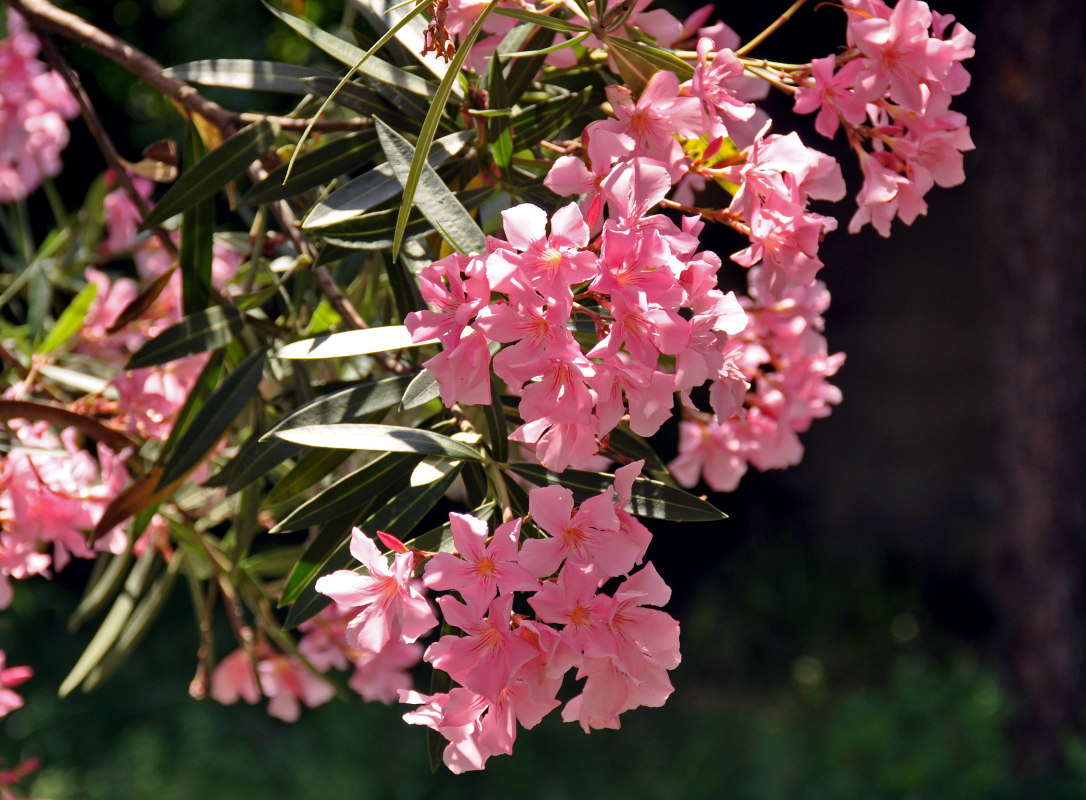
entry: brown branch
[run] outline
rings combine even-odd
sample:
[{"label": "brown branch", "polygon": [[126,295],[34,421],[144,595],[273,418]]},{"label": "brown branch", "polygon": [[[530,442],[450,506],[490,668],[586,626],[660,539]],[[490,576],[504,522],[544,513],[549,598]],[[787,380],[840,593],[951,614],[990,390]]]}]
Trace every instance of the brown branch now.
[{"label": "brown branch", "polygon": [[[123,190],[140,213],[140,218],[145,218],[150,212],[150,206],[134,185],[128,172],[122,164],[119,154],[104,128],[78,76],[70,67],[50,40],[46,38],[41,38],[42,48],[46,58],[62,77],[79,104],[82,117],[108,165],[114,172]],[[166,231],[160,226],[154,226],[151,231],[172,258],[178,257],[178,250]]]},{"label": "brown branch", "polygon": [[[151,57],[120,39],[92,25],[76,15],[58,8],[46,0],[1,0],[27,19],[29,25],[37,31],[49,31],[90,48],[118,64],[174,101],[186,115],[196,114],[208,121],[227,137],[246,125],[261,120],[270,121],[287,130],[303,130],[308,124],[307,120],[290,117],[231,111],[206,98],[184,81],[163,75],[163,66]],[[321,120],[314,125],[314,129],[323,131],[352,130],[368,127],[373,124],[372,119],[357,117],[344,120]]]}]

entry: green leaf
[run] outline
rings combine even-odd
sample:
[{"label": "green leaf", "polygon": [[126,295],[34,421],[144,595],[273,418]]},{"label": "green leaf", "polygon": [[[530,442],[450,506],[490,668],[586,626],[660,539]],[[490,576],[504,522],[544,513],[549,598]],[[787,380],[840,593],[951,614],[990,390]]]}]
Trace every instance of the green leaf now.
[{"label": "green leaf", "polygon": [[61,697],[65,697],[82,684],[91,672],[107,654],[117,640],[150,582],[153,570],[158,557],[158,548],[147,547],[125,579],[124,587],[88,645],[60,686],[58,693]]},{"label": "green leaf", "polygon": [[311,90],[305,79],[323,76],[338,81],[332,74],[313,67],[276,62],[244,59],[210,59],[191,62],[166,69],[161,73],[165,76],[205,85],[246,90],[267,91],[302,95],[309,94]]},{"label": "green leaf", "polygon": [[352,454],[348,450],[316,449],[306,453],[275,486],[264,501],[264,507],[268,508],[293,499],[306,492],[346,460]]},{"label": "green leaf", "polygon": [[[420,159],[421,171],[417,177],[412,191],[415,204],[426,218],[440,233],[453,249],[463,253],[480,252],[485,249],[486,237],[467,211],[448,188],[431,166]],[[382,148],[397,179],[406,187],[409,182],[409,172],[414,168],[415,148],[399,134],[376,117],[374,121]],[[422,190],[415,194],[415,188]]]},{"label": "green leaf", "polygon": [[172,589],[178,573],[184,563],[185,551],[179,549],[172,556],[165,571],[152,582],[128,618],[108,653],[91,669],[83,683],[82,690],[87,693],[98,687],[123,664],[146,635],[163,609]]},{"label": "green leaf", "polygon": [[268,441],[278,430],[313,425],[335,424],[389,408],[397,404],[412,381],[411,376],[399,376],[360,384],[314,400],[293,412],[260,438]]},{"label": "green leaf", "polygon": [[278,131],[278,126],[262,119],[242,129],[204,156],[189,170],[180,176],[140,225],[140,230],[145,230],[160,224],[171,217],[209,197],[246,170],[248,166],[273,144]]},{"label": "green leaf", "polygon": [[306,547],[296,564],[291,569],[281,594],[278,606],[281,608],[295,603],[304,590],[312,595],[312,585],[320,575],[322,566],[337,549],[347,540],[357,520],[353,513],[325,523]]},{"label": "green leaf", "polygon": [[160,334],[144,343],[130,358],[124,369],[134,369],[162,364],[180,358],[207,351],[219,349],[234,341],[245,327],[245,315],[230,306],[213,306],[189,315]]},{"label": "green leaf", "polygon": [[[223,356],[221,352],[214,352],[205,364],[176,417],[168,438],[159,455],[160,464],[171,456],[179,440],[199,414],[207,397],[211,395],[223,374]],[[144,477],[150,479],[154,477],[153,470]],[[154,488],[149,493],[153,495],[158,486],[157,479]],[[160,470],[157,477],[161,477]]]},{"label": "green leaf", "polygon": [[[508,116],[496,116],[487,120],[486,132],[492,156],[502,173],[508,178],[512,167],[513,143]],[[492,56],[487,76],[488,104],[491,109],[508,109],[512,105],[499,59]]]},{"label": "green leaf", "polygon": [[433,344],[439,340],[433,339],[416,342],[412,341],[411,335],[405,326],[397,325],[347,331],[325,335],[288,344],[275,353],[276,358],[291,359],[319,359],[351,357]]},{"label": "green leaf", "polygon": [[493,459],[501,464],[507,461],[509,454],[507,424],[496,382],[492,373],[490,380],[492,400],[490,404],[483,405],[482,409],[487,425],[487,438]]},{"label": "green leaf", "polygon": [[264,179],[250,188],[239,200],[238,205],[243,206],[272,202],[292,197],[328,182],[369,162],[379,149],[379,144],[371,131],[361,131],[345,135],[297,158],[289,179],[284,184],[287,168],[285,164],[276,168]]},{"label": "green leaf", "polygon": [[415,239],[405,241],[398,260],[393,260],[390,256],[385,259],[384,265],[396,311],[401,319],[405,319],[409,313],[426,309],[426,305],[421,293],[416,275],[419,270],[431,264],[433,260],[422,241]]},{"label": "green leaf", "polygon": [[633,59],[639,59],[649,65],[655,71],[672,71],[682,82],[693,77],[694,69],[691,65],[671,52],[645,43],[613,37],[609,37],[606,41],[608,47],[612,52],[617,51]]},{"label": "green leaf", "polygon": [[[322,228],[316,231],[326,241],[360,249],[390,249],[398,209],[386,208],[365,213],[351,219]],[[458,192],[458,202],[469,211],[480,206],[484,201],[494,196],[496,190],[492,187],[485,186]],[[433,233],[434,227],[413,206],[405,234],[405,241]],[[404,252],[401,247],[401,259]]]},{"label": "green leaf", "polygon": [[439,84],[430,110],[420,129],[414,153],[406,179],[402,181],[404,189],[393,238],[392,255],[394,260],[398,255],[408,221],[409,211],[415,201],[415,197],[438,125],[453,84],[458,78],[463,63],[480,33],[483,24],[501,0],[490,0],[475,21],[471,28],[460,41],[455,54],[448,65],[448,72]]},{"label": "green leaf", "polygon": [[400,410],[406,410],[415,408],[439,397],[440,393],[439,387],[432,374],[423,368],[412,380],[405,392],[400,403]]},{"label": "green leaf", "polygon": [[[637,478],[633,484],[631,500],[626,509],[637,516],[674,521],[717,521],[728,517],[706,501],[681,489],[643,478]],[[552,472],[539,465],[524,463],[509,464],[509,470],[537,485],[558,484],[571,489],[578,504],[589,497],[608,491],[614,480],[614,475],[566,469],[562,474]]]},{"label": "green leaf", "polygon": [[332,57],[349,67],[353,67],[361,61],[358,71],[382,83],[428,98],[434,97],[436,88],[435,84],[396,67],[374,56],[369,57],[362,61],[365,51],[346,41],[306,21],[284,11],[277,9],[265,2],[264,6],[304,38]]},{"label": "green leaf", "polygon": [[306,426],[276,431],[276,436],[301,444],[316,447],[387,452],[409,452],[440,456],[458,460],[481,460],[481,454],[475,449],[451,438],[428,430],[385,425],[341,423],[343,424]]},{"label": "green leaf", "polygon": [[676,487],[678,485],[651,443],[642,437],[634,433],[629,429],[627,424],[621,424],[610,432],[607,436],[607,449],[623,456],[619,460],[627,463],[641,459],[645,459],[644,471],[649,476],[663,483]]},{"label": "green leaf", "polygon": [[385,487],[401,484],[408,478],[419,457],[414,455],[388,453],[340,479],[300,506],[269,531],[275,533],[299,530],[346,516],[364,507],[367,501]]},{"label": "green leaf", "polygon": [[515,115],[511,122],[514,133],[514,138],[520,147],[533,146],[543,139],[552,139],[578,116],[588,104],[593,92],[589,87],[580,92],[530,107]]},{"label": "green leaf", "polygon": [[[510,60],[505,69],[505,76],[510,105],[519,103],[523,94],[531,86],[543,64],[544,56],[537,55],[528,57],[520,57]],[[522,23],[509,32],[497,48],[497,53],[502,56],[529,50],[537,50],[546,46],[554,40],[554,33],[544,28]]]},{"label": "green leaf", "polygon": [[[455,480],[459,472],[459,465],[449,465],[449,471],[440,480],[420,486],[408,486],[361,523],[358,527],[368,534],[374,534],[380,530],[404,540],[442,497]],[[339,544],[312,574],[310,579],[298,590],[296,599],[287,615],[284,627],[293,628],[315,615],[330,603],[329,598],[316,592],[313,586],[319,576],[350,567],[353,559],[349,551],[349,536]]]},{"label": "green leaf", "polygon": [[[313,206],[302,221],[302,227],[308,229],[325,227],[356,218],[366,211],[395,196],[403,190],[395,174],[393,167],[385,163],[350,181]],[[440,138],[435,144],[428,161],[430,167],[437,167],[462,150],[475,136],[474,131],[463,131]]]},{"label": "green leaf", "polygon": [[45,338],[37,348],[36,353],[41,354],[50,353],[66,343],[78,332],[97,294],[97,284],[92,282],[87,284],[73,299],[61,314]]},{"label": "green leaf", "polygon": [[261,379],[266,359],[265,351],[261,350],[251,354],[226,377],[221,386],[210,394],[192,422],[178,440],[163,464],[163,472],[158,484],[159,488],[165,487],[182,478],[202,461],[225,433],[233,421],[251,400]]},{"label": "green leaf", "polygon": [[558,19],[550,15],[530,12],[520,8],[506,7],[500,7],[495,11],[500,15],[513,18],[521,21],[530,23],[553,31],[582,33],[588,30],[583,24],[578,24],[564,20]]},{"label": "green leaf", "polygon": [[[211,293],[211,281],[215,216],[214,203],[210,195],[184,208],[181,219],[179,255],[178,259],[182,285],[182,306],[184,314],[191,314],[208,307]],[[187,144],[184,157],[184,166],[187,175],[207,152],[195,125],[190,125],[188,129]]]}]

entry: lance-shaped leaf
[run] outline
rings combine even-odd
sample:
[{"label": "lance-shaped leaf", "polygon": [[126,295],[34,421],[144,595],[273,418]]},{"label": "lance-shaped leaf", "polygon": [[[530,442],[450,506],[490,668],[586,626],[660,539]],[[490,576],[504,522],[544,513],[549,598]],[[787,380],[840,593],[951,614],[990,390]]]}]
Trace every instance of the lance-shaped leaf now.
[{"label": "lance-shaped leaf", "polygon": [[288,165],[281,165],[269,173],[267,177],[250,188],[239,201],[239,206],[267,203],[292,197],[308,190],[326,183],[369,162],[379,149],[377,141],[371,131],[363,131],[345,135],[297,158],[292,170],[290,179],[284,183]]},{"label": "lance-shaped leaf", "polygon": [[121,312],[105,331],[109,334],[115,334],[121,330],[133,321],[142,317],[170,282],[178,266],[175,264],[157,277],[140,292]]},{"label": "lance-shaped leaf", "polygon": [[165,606],[178,573],[184,563],[185,551],[178,548],[171,558],[166,570],[154,579],[124,624],[111,648],[99,662],[94,665],[83,682],[82,689],[85,693],[94,690],[122,665],[146,635]]},{"label": "lance-shaped leaf", "polygon": [[[693,67],[688,63],[671,52],[648,44],[609,36],[606,43],[621,72],[624,64],[628,64],[646,82],[655,71],[671,71],[682,81],[690,79],[694,73]],[[639,86],[635,91],[641,91]]]},{"label": "lance-shaped leaf", "polygon": [[420,456],[388,453],[340,479],[293,511],[269,532],[274,533],[298,530],[331,521],[365,508],[367,502],[379,493],[383,487],[402,484],[410,475]]},{"label": "lance-shaped leaf", "polygon": [[[401,193],[402,187],[397,179],[393,167],[386,163],[350,181],[316,204],[308,213],[301,224],[305,228],[322,228],[352,219]],[[428,162],[431,168],[438,166],[461,151],[474,137],[474,131],[462,131],[443,137],[435,143]]]},{"label": "lance-shaped leaf", "polygon": [[408,452],[441,456],[449,459],[478,461],[482,458],[478,450],[445,435],[422,429],[385,425],[344,423],[333,425],[307,426],[277,431],[277,436],[297,443],[315,447],[390,452]]},{"label": "lance-shaped leaf", "polygon": [[73,299],[57,319],[55,323],[36,350],[37,354],[48,354],[66,343],[72,336],[78,332],[97,294],[98,285],[92,282],[87,284]]},{"label": "lance-shaped leaf", "polygon": [[144,343],[130,358],[124,369],[134,369],[162,364],[176,359],[224,347],[238,337],[245,326],[245,315],[229,306],[213,306],[189,315],[160,334]]},{"label": "lance-shaped leaf", "polygon": [[264,501],[263,508],[269,508],[284,502],[291,501],[309,490],[346,460],[351,454],[349,450],[317,449],[306,452],[279,482],[275,486]]},{"label": "lance-shaped leaf", "polygon": [[277,62],[242,59],[210,59],[191,62],[168,68],[161,73],[165,76],[200,84],[229,88],[306,95],[312,91],[305,80],[310,78],[323,77],[338,80],[333,74],[313,67]]},{"label": "lance-shaped leaf", "polygon": [[[505,70],[506,86],[509,96],[510,105],[520,102],[521,97],[533,82],[543,64],[545,56],[540,54],[533,56],[507,59]],[[535,51],[545,47],[554,40],[554,33],[546,29],[522,23],[509,32],[498,47],[497,53],[503,56],[524,51]]]},{"label": "lance-shaped leaf", "polygon": [[437,88],[433,104],[420,130],[407,176],[401,179],[404,189],[393,238],[392,257],[397,258],[408,222],[409,211],[415,201],[415,195],[429,156],[430,149],[453,84],[457,80],[464,61],[482,30],[483,23],[501,0],[490,0],[470,29],[461,40],[454,55],[449,64],[447,73]]},{"label": "lance-shaped leaf", "polygon": [[645,459],[644,472],[654,479],[671,486],[678,487],[677,483],[671,475],[666,466],[650,442],[628,429],[628,425],[622,423],[607,435],[607,449],[622,456],[619,461],[627,462]]},{"label": "lance-shaped leaf", "polygon": [[[189,205],[182,208],[178,262],[181,275],[183,313],[190,314],[208,308],[211,291],[211,285],[215,215],[214,203],[210,194]],[[185,174],[189,174],[200,158],[206,155],[206,148],[194,125],[188,127],[187,146],[184,159]]]},{"label": "lance-shaped leaf", "polygon": [[401,319],[405,319],[409,313],[426,309],[416,275],[419,270],[431,264],[434,260],[422,241],[414,239],[405,241],[398,259],[394,260],[389,257],[385,259],[385,269],[395,308]]},{"label": "lance-shaped leaf", "polygon": [[275,357],[287,359],[317,359],[350,357],[426,345],[436,343],[437,339],[414,342],[405,326],[397,325],[347,331],[325,335],[288,344],[275,353]]},{"label": "lance-shaped leaf", "polygon": [[520,8],[510,7],[501,7],[496,10],[499,15],[513,18],[523,22],[527,22],[553,31],[583,33],[589,30],[582,24],[578,24],[564,20],[558,19],[550,15],[532,12]]},{"label": "lance-shaped leaf", "polygon": [[124,589],[119,595],[91,641],[59,688],[58,693],[62,698],[82,684],[90,673],[107,654],[117,640],[150,582],[158,555],[157,548],[147,547],[125,580]]},{"label": "lance-shaped leaf", "polygon": [[61,428],[74,427],[85,435],[102,443],[117,451],[127,448],[136,448],[139,444],[122,432],[109,427],[94,419],[61,407],[28,401],[0,400],[0,421],[7,421],[17,419],[25,419],[29,421],[47,421]]},{"label": "lance-shaped leaf", "polygon": [[440,388],[431,373],[424,369],[414,377],[404,394],[400,404],[400,410],[406,410],[420,406],[440,396]]},{"label": "lance-shaped leaf", "polygon": [[159,483],[159,487],[165,487],[183,478],[208,455],[236,417],[251,400],[261,379],[266,357],[265,352],[261,350],[251,354],[228,375],[220,387],[210,394],[194,419],[181,435],[167,457]]},{"label": "lance-shaped leaf", "polygon": [[[413,190],[415,205],[454,250],[465,253],[480,252],[485,249],[486,236],[432,167],[420,160],[421,168]],[[379,119],[374,119],[381,146],[399,182],[407,187],[415,156],[415,148],[399,134]],[[512,142],[508,140],[508,155],[511,160]]]},{"label": "lance-shaped leaf", "polygon": [[205,156],[179,178],[142,222],[139,230],[146,230],[156,225],[209,197],[239,175],[265,151],[273,145],[279,127],[270,122],[262,120],[243,128]]},{"label": "lance-shaped leaf", "polygon": [[[371,535],[380,530],[404,540],[443,496],[459,474],[460,464],[451,464],[447,473],[439,480],[419,486],[408,486],[358,525],[362,530]],[[329,598],[316,592],[314,586],[317,579],[338,569],[349,568],[354,560],[349,551],[349,533],[329,555],[300,588],[285,621],[285,628],[295,627],[318,613],[331,602]]]},{"label": "lance-shaped leaf", "polygon": [[500,463],[506,462],[509,456],[507,422],[501,403],[501,399],[493,373],[490,380],[492,400],[490,404],[483,404],[482,411],[486,420],[487,432],[487,440],[494,460]]},{"label": "lance-shaped leaf", "polygon": [[[677,521],[714,521],[725,519],[726,515],[704,500],[681,489],[644,478],[637,478],[633,484],[631,500],[626,509],[636,515],[649,518]],[[613,484],[614,475],[566,469],[562,474],[554,473],[537,464],[518,463],[509,465],[510,471],[537,485],[559,484],[570,489],[578,502],[605,491]]]},{"label": "lance-shaped leaf", "polygon": [[[390,247],[398,210],[394,208],[385,208],[367,212],[342,222],[320,228],[316,232],[327,241],[341,244],[345,247],[361,249],[386,249]],[[486,200],[494,196],[494,187],[484,186],[478,188],[462,190],[457,193],[458,202],[469,211],[478,207]],[[405,242],[434,232],[434,226],[413,206],[405,233]]]},{"label": "lance-shaped leaf", "polygon": [[272,6],[265,2],[264,6],[304,38],[332,57],[349,67],[353,67],[361,62],[358,71],[382,83],[428,98],[434,97],[436,87],[433,83],[394,66],[372,55],[363,61],[365,51],[350,43],[300,18]]},{"label": "lance-shaped leaf", "polygon": [[398,376],[374,382],[364,383],[318,398],[294,411],[262,435],[251,437],[215,477],[204,484],[209,486],[226,485],[230,493],[236,492],[302,450],[303,446],[275,437],[274,432],[282,428],[355,421],[372,417],[372,421],[379,419],[383,411],[397,404],[410,382],[410,376]]}]

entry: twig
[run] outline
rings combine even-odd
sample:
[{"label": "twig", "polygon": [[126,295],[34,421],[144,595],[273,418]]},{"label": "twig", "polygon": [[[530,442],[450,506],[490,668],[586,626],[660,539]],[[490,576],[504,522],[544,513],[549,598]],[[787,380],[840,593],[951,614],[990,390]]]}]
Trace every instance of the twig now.
[{"label": "twig", "polygon": [[806,0],[797,0],[792,5],[764,30],[737,50],[734,51],[736,56],[743,56],[749,52],[766,39],[782,25],[791,18],[800,7],[805,4]]},{"label": "twig", "polygon": [[[113,61],[170,98],[187,114],[195,114],[203,117],[227,137],[246,125],[256,121],[264,120],[272,122],[287,130],[303,130],[308,123],[307,119],[231,111],[206,98],[184,81],[163,75],[163,66],[151,57],[120,39],[92,25],[76,15],[58,8],[46,0],[1,0],[23,16],[35,30],[47,30],[92,49]],[[344,120],[322,120],[315,125],[315,129],[324,131],[351,130],[368,127],[373,124],[372,119],[357,117]]]},{"label": "twig", "polygon": [[[79,104],[82,117],[108,165],[114,172],[122,188],[139,212],[141,218],[145,218],[150,212],[150,206],[134,185],[127,171],[121,163],[120,156],[101,123],[78,76],[70,67],[50,40],[44,37],[40,39],[46,58],[61,75]],[[152,232],[172,259],[179,255],[176,247],[166,231],[160,226],[154,226]]]}]

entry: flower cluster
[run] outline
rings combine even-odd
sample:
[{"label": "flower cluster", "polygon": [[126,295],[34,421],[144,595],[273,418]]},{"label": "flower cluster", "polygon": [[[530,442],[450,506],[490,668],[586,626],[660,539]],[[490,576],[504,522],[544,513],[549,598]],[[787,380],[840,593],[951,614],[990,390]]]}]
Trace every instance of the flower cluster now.
[{"label": "flower cluster", "polygon": [[928,4],[919,0],[900,0],[892,9],[880,0],[846,0],[848,51],[842,56],[813,60],[810,75],[795,93],[796,113],[817,112],[816,131],[832,139],[842,121],[847,128],[850,144],[858,155],[865,180],[857,198],[858,208],[848,226],[853,233],[869,223],[883,236],[888,236],[895,215],[908,225],[928,209],[923,197],[935,185],[949,187],[963,183],[962,152],[974,149],[964,115],[950,110],[951,97],[966,91],[971,79],[961,62],[973,56],[974,35],[949,16],[930,11]]},{"label": "flower cluster", "polygon": [[13,10],[7,9],[7,38],[0,42],[0,202],[10,202],[24,198],[38,188],[43,177],[55,177],[61,170],[60,152],[68,144],[69,134],[65,121],[76,116],[79,110],[75,99],[59,74],[49,70],[36,58],[40,45],[36,37],[30,33],[23,18]]},{"label": "flower cluster", "polygon": [[[445,624],[461,633],[444,635],[426,649],[423,659],[456,683],[449,691],[428,696],[401,688],[400,699],[420,706],[403,717],[408,723],[429,726],[449,740],[443,760],[453,772],[482,769],[489,756],[511,753],[518,724],[528,730],[561,704],[557,697],[567,671],[584,680],[582,692],[564,704],[562,719],[578,722],[586,730],[618,727],[620,713],[639,706],[661,706],[673,690],[667,672],[679,664],[679,624],[659,608],[670,598],[670,590],[650,563],[632,572],[642,562],[652,534],[626,510],[642,461],[618,469],[612,489],[575,506],[571,491],[558,485],[529,491],[530,519],[544,538],[521,538],[526,521],[517,517],[498,526],[491,535],[486,522],[466,514],[450,514],[450,529],[455,552],[418,553],[385,534],[381,538],[396,550],[391,565],[368,536],[355,529],[350,550],[367,568],[365,576],[344,569],[318,579],[317,590],[355,611],[346,629],[347,645],[383,657],[387,650],[411,645],[439,623],[421,588],[444,592],[436,601]],[[420,558],[428,557],[421,581],[413,576]],[[606,583],[622,577],[611,595],[599,591]]]}]

